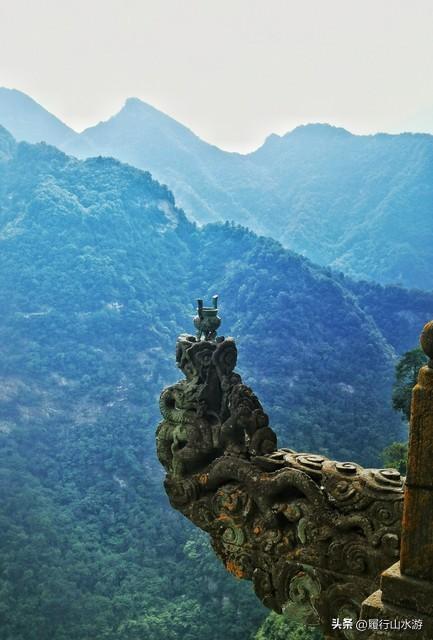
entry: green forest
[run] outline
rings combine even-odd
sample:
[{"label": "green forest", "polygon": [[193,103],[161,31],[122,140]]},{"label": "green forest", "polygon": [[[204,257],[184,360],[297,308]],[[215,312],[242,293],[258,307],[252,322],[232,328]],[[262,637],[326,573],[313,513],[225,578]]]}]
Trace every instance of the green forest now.
[{"label": "green forest", "polygon": [[264,610],[248,584],[229,576],[213,555],[205,536],[169,507],[162,485],[163,474],[155,455],[154,433],[158,422],[158,397],[163,387],[176,381],[175,343],[178,333],[191,331],[196,298],[220,294],[223,333],[237,338],[240,373],[261,399],[281,444],[367,465],[382,465],[381,452],[393,443],[406,441],[406,417],[392,406],[393,371],[401,355],[416,345],[419,330],[433,315],[433,294],[354,281],[286,250],[278,243],[230,223],[198,227],[176,206],[172,193],[148,174],[118,161],[99,157],[80,162],[47,145],[18,143],[0,128],[0,379],[1,534],[0,557],[0,640],[281,640],[315,640],[321,636]]},{"label": "green forest", "polygon": [[219,221],[232,220],[262,234],[278,239],[283,245],[321,265],[329,265],[358,279],[364,278],[386,284],[400,283],[405,286],[431,290],[432,253],[430,239],[433,233],[431,206],[433,194],[433,135],[424,133],[356,135],[343,128],[323,123],[311,123],[299,126],[281,136],[273,132],[256,150],[246,153],[231,153],[206,142],[180,122],[138,98],[128,98],[122,108],[108,119],[78,133],[21,91],[0,88],[0,121],[17,139],[29,142],[46,141],[75,156],[83,158],[99,155],[111,156],[152,173],[155,178],[168,185],[189,217],[202,224]]}]

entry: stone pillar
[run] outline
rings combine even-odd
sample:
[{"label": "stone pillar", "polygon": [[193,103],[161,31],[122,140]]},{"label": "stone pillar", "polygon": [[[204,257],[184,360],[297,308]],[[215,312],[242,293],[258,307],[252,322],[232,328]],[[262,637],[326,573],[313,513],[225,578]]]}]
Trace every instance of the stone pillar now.
[{"label": "stone pillar", "polygon": [[[428,364],[420,369],[417,383],[413,390],[412,400],[408,460],[408,470],[405,488],[400,561],[383,572],[379,589],[363,602],[361,616],[365,619],[398,620],[401,627],[394,630],[380,629],[367,636],[371,640],[378,638],[395,639],[416,638],[424,640],[433,640],[433,320],[425,325],[420,340],[422,348],[429,359]],[[412,628],[401,629],[406,620],[412,621]],[[414,628],[414,620],[419,623]]]},{"label": "stone pillar", "polygon": [[405,490],[401,552],[400,556],[401,572],[408,576],[433,581],[433,321],[425,326],[421,336],[421,345],[426,355],[430,358],[429,363],[420,369],[417,385],[413,388],[408,461],[408,469]]}]

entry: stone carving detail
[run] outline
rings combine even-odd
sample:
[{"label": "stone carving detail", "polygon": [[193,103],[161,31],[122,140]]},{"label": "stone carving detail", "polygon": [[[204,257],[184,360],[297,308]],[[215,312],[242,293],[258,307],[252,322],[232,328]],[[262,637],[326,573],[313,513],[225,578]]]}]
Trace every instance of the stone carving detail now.
[{"label": "stone carving detail", "polygon": [[[428,363],[419,370],[417,382],[412,391],[410,430],[408,458],[408,469],[405,487],[400,556],[400,561],[393,564],[382,573],[378,590],[370,595],[362,604],[362,618],[395,620],[394,629],[385,633],[380,629],[369,636],[369,640],[383,638],[405,640],[416,636],[421,640],[431,640],[433,636],[433,479],[432,461],[433,441],[433,321],[429,321],[424,327],[420,337],[421,348],[429,359]],[[406,620],[415,621],[415,627],[410,621],[410,626],[405,626]]]},{"label": "stone carving detail", "polygon": [[[277,440],[258,398],[234,370],[237,359],[237,349],[233,338],[204,339],[185,334],[179,337],[176,346],[176,361],[185,378],[162,392],[160,402],[163,419],[157,429],[157,454],[166,471],[165,487],[172,506],[209,534],[215,551],[230,572],[237,577],[252,580],[257,595],[267,607],[309,624],[319,624],[329,634],[332,618],[357,617],[363,600],[377,588],[380,573],[399,558],[402,505],[402,479],[397,471],[390,469],[365,469],[352,462],[335,462],[323,456],[277,448]],[[333,632],[333,637],[352,638],[353,630]]]},{"label": "stone carving detail", "polygon": [[218,295],[213,295],[213,307],[204,307],[202,298],[197,300],[197,315],[194,319],[194,325],[197,330],[197,340],[201,340],[203,335],[205,340],[215,340],[217,330],[221,323],[221,320],[218,316],[218,310],[217,306],[218,302]]}]

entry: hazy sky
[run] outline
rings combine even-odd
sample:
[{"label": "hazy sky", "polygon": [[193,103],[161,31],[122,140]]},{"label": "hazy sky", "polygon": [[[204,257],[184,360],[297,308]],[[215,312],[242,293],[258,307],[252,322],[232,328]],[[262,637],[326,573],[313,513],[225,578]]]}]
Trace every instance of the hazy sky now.
[{"label": "hazy sky", "polygon": [[183,122],[204,139],[226,149],[245,151],[257,147],[270,132],[284,133],[300,123],[318,121],[341,125],[354,132],[395,131],[405,129],[433,131],[433,0],[62,0],[0,0],[0,85],[23,90],[77,131],[108,117],[120,109],[127,96],[136,96]]}]

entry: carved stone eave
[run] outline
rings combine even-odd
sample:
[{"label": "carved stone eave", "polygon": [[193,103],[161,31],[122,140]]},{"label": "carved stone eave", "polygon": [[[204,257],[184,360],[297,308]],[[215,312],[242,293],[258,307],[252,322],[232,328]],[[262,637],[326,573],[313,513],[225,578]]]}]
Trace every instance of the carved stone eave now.
[{"label": "carved stone eave", "polygon": [[183,478],[167,476],[165,486],[173,506],[210,535],[214,549],[229,571],[238,578],[252,579],[258,596],[267,607],[308,624],[319,624],[328,632],[333,617],[358,617],[362,601],[377,587],[380,572],[398,558],[402,497],[402,483],[396,471],[364,469],[351,463],[340,464],[323,457],[284,450],[248,461],[230,456],[219,457],[199,473]]},{"label": "carved stone eave", "polygon": [[277,448],[276,438],[258,399],[234,371],[237,355],[234,339],[201,340],[186,334],[179,337],[176,349],[177,364],[186,377],[162,392],[160,406],[164,419],[157,431],[157,453],[167,472],[165,487],[172,506],[209,534],[214,550],[235,577],[252,580],[257,595],[267,607],[308,624],[319,625],[331,637],[354,638],[353,631],[331,629],[331,619],[349,617],[357,621],[363,601],[378,588],[380,573],[398,560],[403,499],[403,481],[398,471],[390,469],[365,469],[353,462],[335,462],[323,456]]}]

